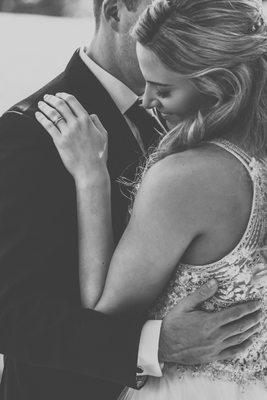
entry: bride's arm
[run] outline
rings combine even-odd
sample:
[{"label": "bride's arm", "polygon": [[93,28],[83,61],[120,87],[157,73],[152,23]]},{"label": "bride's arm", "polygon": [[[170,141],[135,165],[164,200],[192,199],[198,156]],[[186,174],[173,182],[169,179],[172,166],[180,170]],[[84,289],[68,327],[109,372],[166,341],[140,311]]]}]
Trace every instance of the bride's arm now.
[{"label": "bride's arm", "polygon": [[130,221],[113,255],[109,269],[104,291],[95,309],[107,313],[128,312],[141,313],[146,310],[162,291],[172,274],[175,267],[192,241],[203,233],[208,206],[205,200],[201,201],[201,190],[197,190],[199,177],[196,170],[194,175],[190,166],[176,155],[167,158],[157,163],[146,173],[135,201]]},{"label": "bride's arm", "polygon": [[82,305],[87,308],[94,308],[102,293],[110,261],[114,250],[113,243],[113,235],[111,213],[111,207],[110,180],[102,176],[98,179],[89,181],[85,184],[76,183],[77,195],[77,203],[79,242],[79,274],[81,298]]},{"label": "bride's arm", "polygon": [[[142,312],[149,306],[162,290],[183,254],[193,240],[202,233],[204,211],[199,200],[199,185],[195,184],[191,168],[174,155],[154,165],[145,176],[136,199],[129,224],[113,256],[109,185],[106,185],[107,172],[106,165],[98,155],[101,151],[102,142],[96,139],[106,134],[97,118],[84,117],[84,109],[79,123],[66,123],[70,128],[66,130],[62,121],[61,135],[65,136],[62,146],[62,136],[56,131],[52,136],[50,127],[50,133],[66,166],[74,177],[77,189],[78,211],[80,239],[80,271],[83,305],[107,313]],[[78,114],[80,105],[72,96],[68,97],[60,95]],[[48,126],[43,117],[38,119],[49,132]],[[55,106],[54,99],[49,98],[50,104]],[[198,193],[194,192],[197,185]],[[42,113],[46,111],[43,106]]]},{"label": "bride's arm", "polygon": [[146,310],[161,292],[168,281],[175,267],[193,239],[201,233],[201,223],[203,212],[201,208],[200,197],[196,195],[191,170],[174,156],[158,163],[149,170],[142,183],[134,204],[132,215],[128,225],[117,247],[114,252],[111,243],[112,234],[109,191],[98,181],[93,189],[91,185],[79,188],[79,180],[76,181],[78,197],[79,228],[80,234],[80,268],[81,288],[84,306],[93,308],[104,313],[141,313]]},{"label": "bride's arm", "polygon": [[[39,102],[38,106],[41,112],[36,113],[36,118],[51,136],[66,167],[73,176],[76,184],[77,204],[79,255],[79,274],[81,298],[81,302],[84,307],[93,309],[101,296],[105,282],[107,271],[113,251],[113,236],[111,212],[111,197],[110,178],[106,167],[107,155],[107,132],[95,115],[90,116],[77,100],[71,95],[61,93],[56,96],[45,97],[45,102]],[[56,124],[50,122],[57,121],[60,116],[65,117]]]}]

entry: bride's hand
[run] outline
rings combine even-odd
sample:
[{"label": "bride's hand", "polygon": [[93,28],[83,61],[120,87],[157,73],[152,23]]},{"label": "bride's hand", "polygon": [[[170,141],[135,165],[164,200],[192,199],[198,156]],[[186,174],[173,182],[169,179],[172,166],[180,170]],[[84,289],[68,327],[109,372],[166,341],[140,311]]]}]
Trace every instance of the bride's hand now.
[{"label": "bride's hand", "polygon": [[108,174],[106,165],[108,141],[107,132],[96,115],[89,115],[87,112],[75,97],[69,94],[63,93],[57,93],[55,96],[51,95],[44,96],[44,101],[38,102],[38,107],[40,111],[35,114],[37,120],[46,130],[52,138],[65,166],[72,175],[77,183],[83,183],[95,178],[100,179]]}]

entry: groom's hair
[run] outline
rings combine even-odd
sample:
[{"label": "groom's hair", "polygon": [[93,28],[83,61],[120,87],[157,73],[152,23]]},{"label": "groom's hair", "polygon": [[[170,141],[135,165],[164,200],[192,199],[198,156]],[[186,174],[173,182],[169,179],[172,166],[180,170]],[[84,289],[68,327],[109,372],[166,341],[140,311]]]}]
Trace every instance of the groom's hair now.
[{"label": "groom's hair", "polygon": [[[97,29],[99,27],[101,12],[102,7],[103,3],[104,0],[94,0],[94,13],[96,25]],[[128,9],[129,11],[137,9],[136,8],[136,6],[143,0],[123,0],[123,1]]]}]

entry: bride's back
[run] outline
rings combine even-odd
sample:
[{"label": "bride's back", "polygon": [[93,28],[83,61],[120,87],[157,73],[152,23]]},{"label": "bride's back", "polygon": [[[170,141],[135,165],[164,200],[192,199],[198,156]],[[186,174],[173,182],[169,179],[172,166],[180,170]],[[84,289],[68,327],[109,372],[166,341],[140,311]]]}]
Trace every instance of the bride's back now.
[{"label": "bride's back", "polygon": [[[213,297],[202,305],[203,308],[213,311],[219,310],[237,303],[257,298],[262,300],[263,315],[259,332],[254,338],[251,346],[234,360],[218,361],[207,365],[188,367],[179,367],[175,373],[176,377],[189,373],[196,377],[201,376],[224,381],[235,382],[242,386],[246,386],[253,381],[264,381],[267,366],[266,351],[267,302],[266,289],[263,281],[255,282],[253,276],[263,267],[261,249],[265,245],[266,235],[266,221],[267,203],[266,198],[267,176],[267,164],[266,159],[261,160],[251,157],[240,148],[228,141],[220,139],[206,145],[200,149],[184,152],[185,163],[191,158],[192,164],[191,173],[203,174],[203,180],[198,182],[194,190],[195,195],[200,190],[200,202],[206,201],[206,212],[202,219],[207,221],[207,229],[206,234],[193,242],[188,249],[162,294],[157,300],[150,311],[151,316],[157,319],[165,316],[171,308],[189,294],[211,279],[216,279],[220,290]],[[202,213],[204,206],[200,206]]]},{"label": "bride's back", "polygon": [[[209,143],[199,148],[187,151],[178,155],[183,157],[185,162],[192,171],[192,195],[198,199],[197,203],[199,204],[194,213],[198,211],[202,213],[203,221],[203,233],[195,239],[185,253],[182,259],[182,263],[202,265],[214,262],[220,259],[231,251],[237,244],[240,240],[247,227],[251,212],[254,191],[253,182],[245,165],[231,153],[215,144]],[[193,174],[198,175],[195,181]],[[195,200],[191,205],[195,208]],[[202,179],[198,177],[202,175]]]}]

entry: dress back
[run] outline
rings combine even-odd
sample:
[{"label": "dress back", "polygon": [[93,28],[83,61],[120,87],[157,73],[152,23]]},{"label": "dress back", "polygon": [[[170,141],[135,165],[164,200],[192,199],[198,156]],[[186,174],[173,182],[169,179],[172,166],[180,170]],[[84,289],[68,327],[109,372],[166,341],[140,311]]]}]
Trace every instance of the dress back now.
[{"label": "dress back", "polygon": [[264,267],[261,249],[266,245],[267,215],[267,160],[252,158],[240,148],[228,141],[223,139],[209,141],[226,150],[239,160],[245,167],[251,179],[253,188],[253,197],[250,216],[246,229],[240,240],[231,252],[216,262],[204,265],[193,265],[180,263],[177,267],[172,278],[162,294],[150,311],[150,318],[161,319],[182,299],[213,278],[217,281],[219,288],[215,296],[203,304],[203,309],[213,312],[238,303],[242,303],[252,299],[260,299],[262,303],[263,313],[259,332],[253,340],[253,344],[244,353],[239,355],[236,360],[220,361],[200,366],[177,366],[177,376],[181,377],[189,372],[194,376],[205,376],[237,383],[241,386],[245,386],[252,381],[263,381],[267,373],[267,291],[263,282],[253,283],[253,276]]}]

